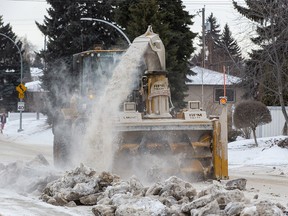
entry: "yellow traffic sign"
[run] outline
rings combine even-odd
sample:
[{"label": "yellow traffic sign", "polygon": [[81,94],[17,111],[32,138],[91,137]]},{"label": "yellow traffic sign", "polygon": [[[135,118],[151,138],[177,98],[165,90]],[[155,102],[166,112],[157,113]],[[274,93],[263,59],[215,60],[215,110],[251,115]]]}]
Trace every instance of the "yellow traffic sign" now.
[{"label": "yellow traffic sign", "polygon": [[[24,84],[20,83],[16,88],[16,90],[20,93],[24,93],[27,89],[27,88]],[[20,98],[20,97],[19,96],[19,98]]]},{"label": "yellow traffic sign", "polygon": [[19,91],[18,96],[19,99],[24,99],[24,93],[20,93]]}]

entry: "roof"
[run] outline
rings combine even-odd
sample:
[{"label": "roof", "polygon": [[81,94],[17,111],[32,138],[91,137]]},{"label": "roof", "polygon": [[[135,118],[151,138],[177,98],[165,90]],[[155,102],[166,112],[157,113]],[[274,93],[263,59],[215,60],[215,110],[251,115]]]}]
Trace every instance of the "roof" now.
[{"label": "roof", "polygon": [[27,91],[30,92],[42,92],[44,91],[42,87],[41,88],[41,83],[38,79],[37,81],[34,81],[25,83],[26,88],[27,86]]},{"label": "roof", "polygon": [[41,86],[42,82],[38,79],[43,75],[43,69],[35,68],[36,67],[32,67],[30,68],[31,74],[31,78],[32,76],[33,81],[25,83],[26,88],[27,86],[27,91],[30,92],[42,92],[44,91],[42,87]]},{"label": "roof", "polygon": [[[193,67],[190,69],[197,74],[195,75],[188,75],[187,78],[192,81],[189,81],[185,83],[188,85],[224,85],[224,73],[222,73],[215,71],[207,69],[197,66]],[[232,85],[240,82],[242,80],[238,77],[226,74],[225,77],[226,78],[225,81],[226,85]]]}]

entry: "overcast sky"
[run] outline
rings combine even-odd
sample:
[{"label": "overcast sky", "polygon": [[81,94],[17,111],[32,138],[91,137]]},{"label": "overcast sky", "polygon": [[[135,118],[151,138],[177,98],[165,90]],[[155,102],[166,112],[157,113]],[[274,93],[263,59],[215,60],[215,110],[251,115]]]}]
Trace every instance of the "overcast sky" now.
[{"label": "overcast sky", "polygon": [[[43,23],[44,15],[47,15],[46,9],[50,6],[46,2],[46,0],[0,0],[0,13],[3,17],[4,24],[10,23],[14,32],[20,37],[27,37],[28,41],[35,45],[36,50],[43,49],[44,43],[44,37],[42,33],[37,29],[35,22]],[[239,14],[233,9],[232,5],[231,0],[208,0],[204,1],[198,0],[183,0],[183,4],[186,6],[186,10],[191,14],[198,14],[194,20],[195,24],[190,28],[195,32],[201,32],[202,19],[202,15],[201,11],[205,4],[205,19],[212,13],[216,17],[222,31],[225,23],[228,23],[232,32],[234,38],[238,40],[239,44],[244,50],[246,45],[242,41],[244,37],[242,33],[246,31],[247,25],[243,23],[243,19],[239,21]],[[237,2],[243,3],[245,0],[237,0]],[[145,31],[143,29],[143,34]]]},{"label": "overcast sky", "polygon": [[28,41],[35,45],[37,49],[42,49],[44,42],[44,37],[42,33],[38,29],[35,23],[35,21],[43,23],[44,15],[47,14],[46,9],[49,5],[43,0],[0,0],[0,13],[3,17],[4,24],[8,24],[9,22],[12,27],[12,29],[16,34],[17,36],[22,37],[27,37]]}]

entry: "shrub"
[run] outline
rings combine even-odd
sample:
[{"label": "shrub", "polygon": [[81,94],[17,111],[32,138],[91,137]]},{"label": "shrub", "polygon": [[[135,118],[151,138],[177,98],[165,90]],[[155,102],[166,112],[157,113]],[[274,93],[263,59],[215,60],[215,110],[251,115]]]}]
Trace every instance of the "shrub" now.
[{"label": "shrub", "polygon": [[228,132],[228,142],[231,142],[236,141],[237,137],[239,136],[243,136],[243,133],[241,131],[237,130],[231,130],[229,131]]},{"label": "shrub", "polygon": [[262,103],[258,101],[247,100],[240,103],[235,107],[234,115],[233,115],[235,127],[240,129],[245,128],[251,128],[254,138],[256,146],[258,146],[257,140],[256,137],[256,130],[257,126],[266,124],[272,121],[271,116],[269,109]]}]

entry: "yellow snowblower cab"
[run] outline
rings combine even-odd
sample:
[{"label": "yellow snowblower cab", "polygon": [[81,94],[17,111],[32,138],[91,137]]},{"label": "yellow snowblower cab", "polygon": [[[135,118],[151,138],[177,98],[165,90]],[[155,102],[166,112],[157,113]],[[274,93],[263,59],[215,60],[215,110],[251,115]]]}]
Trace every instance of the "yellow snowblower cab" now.
[{"label": "yellow snowblower cab", "polygon": [[79,136],[84,134],[87,120],[93,111],[93,108],[97,102],[97,95],[101,94],[109,79],[112,75],[113,70],[118,63],[125,50],[116,49],[104,50],[98,47],[97,49],[82,52],[73,55],[73,73],[78,75],[76,81],[75,79],[76,86],[70,100],[70,104],[68,107],[64,107],[59,111],[54,114],[53,123],[54,144],[53,147],[54,164],[57,166],[65,166],[71,162],[72,142],[75,138],[74,134],[77,133]]},{"label": "yellow snowblower cab", "polygon": [[79,75],[79,95],[81,99],[82,108],[85,110],[91,108],[91,101],[95,100],[96,96],[100,94],[106,86],[109,79],[112,75],[113,70],[120,60],[121,56],[125,51],[117,49],[105,50],[100,49],[102,48],[97,47],[97,49],[83,52],[73,55],[73,67],[74,73]]}]

